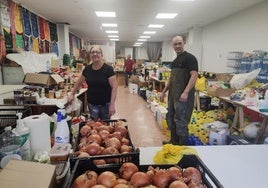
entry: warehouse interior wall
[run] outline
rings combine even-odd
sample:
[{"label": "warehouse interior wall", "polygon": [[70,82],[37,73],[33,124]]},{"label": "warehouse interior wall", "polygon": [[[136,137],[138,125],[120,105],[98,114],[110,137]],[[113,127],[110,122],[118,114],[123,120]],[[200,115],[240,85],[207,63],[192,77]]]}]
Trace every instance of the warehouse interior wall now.
[{"label": "warehouse interior wall", "polygon": [[203,41],[202,56],[202,65],[201,70],[213,72],[228,72],[227,61],[227,56],[228,52],[232,51],[253,52],[253,50],[261,50],[268,51],[268,33],[267,35],[268,27],[267,21],[268,15],[268,1],[265,1],[255,6],[235,14],[222,20],[218,21],[203,28],[202,41]]}]

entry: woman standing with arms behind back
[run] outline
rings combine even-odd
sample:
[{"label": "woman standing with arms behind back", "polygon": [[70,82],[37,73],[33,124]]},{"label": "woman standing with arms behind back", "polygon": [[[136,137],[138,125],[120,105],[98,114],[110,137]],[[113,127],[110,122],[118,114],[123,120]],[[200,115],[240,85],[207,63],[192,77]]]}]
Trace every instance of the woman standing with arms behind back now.
[{"label": "woman standing with arms behind back", "polygon": [[102,49],[98,46],[92,46],[89,51],[90,57],[92,63],[86,66],[74,87],[69,98],[70,103],[74,98],[76,91],[80,88],[85,80],[88,86],[87,93],[87,98],[89,111],[91,118],[95,120],[102,119],[102,120],[109,119],[115,114],[115,102],[117,93],[117,89],[118,85],[113,67],[103,62],[103,54]]}]

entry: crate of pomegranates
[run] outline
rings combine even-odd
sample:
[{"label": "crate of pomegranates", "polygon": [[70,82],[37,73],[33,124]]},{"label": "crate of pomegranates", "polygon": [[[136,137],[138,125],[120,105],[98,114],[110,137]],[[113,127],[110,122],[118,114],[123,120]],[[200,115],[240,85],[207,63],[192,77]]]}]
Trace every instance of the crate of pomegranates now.
[{"label": "crate of pomegranates", "polygon": [[138,165],[131,162],[126,162],[121,164],[105,165],[98,166],[93,163],[92,159],[87,160],[85,159],[77,160],[73,170],[65,185],[66,188],[73,187],[71,188],[88,187],[108,187],[119,188],[136,187],[177,188],[197,187],[200,188],[214,188],[212,187],[222,188],[223,186],[201,160],[197,155],[184,155],[183,157],[177,165],[164,164],[142,165]]},{"label": "crate of pomegranates", "polygon": [[93,161],[98,165],[110,163],[135,162],[137,165],[139,162],[139,149],[135,148],[131,140],[127,125],[127,121],[124,119],[116,119],[112,120],[98,121],[89,120],[85,122],[80,123],[79,128],[79,132],[75,142],[73,145],[73,150],[74,152],[70,154],[70,165],[71,171],[77,159],[88,157],[98,156],[102,156],[109,155],[107,156],[115,155],[117,160],[103,159],[99,158]]}]

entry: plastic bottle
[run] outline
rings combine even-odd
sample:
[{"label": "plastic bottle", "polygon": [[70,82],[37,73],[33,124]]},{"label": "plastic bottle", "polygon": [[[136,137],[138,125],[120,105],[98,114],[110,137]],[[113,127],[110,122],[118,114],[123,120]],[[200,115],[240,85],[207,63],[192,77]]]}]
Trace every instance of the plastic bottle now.
[{"label": "plastic bottle", "polygon": [[31,156],[30,141],[30,132],[29,128],[24,125],[22,118],[22,113],[18,113],[16,114],[18,117],[17,124],[16,128],[12,130],[13,133],[21,137],[22,141],[21,142],[20,148],[21,150],[21,156],[23,160],[31,160]]},{"label": "plastic bottle", "polygon": [[51,64],[49,60],[46,62],[46,68],[48,73],[51,73]]},{"label": "plastic bottle", "polygon": [[55,143],[69,143],[70,139],[70,133],[68,125],[66,120],[62,114],[61,111],[58,110],[57,115],[57,125],[54,135],[55,139]]},{"label": "plastic bottle", "polygon": [[13,133],[11,129],[13,128],[10,126],[4,128],[5,131],[0,135],[0,160],[4,157],[8,155],[17,154],[21,156],[20,146],[21,142],[21,141],[20,137]]}]

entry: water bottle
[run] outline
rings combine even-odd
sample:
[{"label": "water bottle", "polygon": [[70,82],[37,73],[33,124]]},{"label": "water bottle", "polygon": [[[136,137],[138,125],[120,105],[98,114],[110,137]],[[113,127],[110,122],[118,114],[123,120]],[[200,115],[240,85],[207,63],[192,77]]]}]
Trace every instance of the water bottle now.
[{"label": "water bottle", "polygon": [[48,73],[51,73],[51,64],[49,60],[46,62],[46,68]]},{"label": "water bottle", "polygon": [[19,136],[12,132],[12,128],[13,127],[9,126],[4,128],[5,131],[0,135],[0,160],[4,157],[8,155],[10,155],[17,154],[21,156],[21,149],[20,151],[21,140],[20,136]]},{"label": "water bottle", "polygon": [[55,143],[69,143],[70,139],[70,134],[69,127],[67,123],[66,119],[63,115],[59,109],[57,112],[57,125],[54,135],[55,139]]}]

